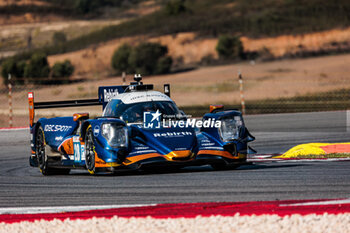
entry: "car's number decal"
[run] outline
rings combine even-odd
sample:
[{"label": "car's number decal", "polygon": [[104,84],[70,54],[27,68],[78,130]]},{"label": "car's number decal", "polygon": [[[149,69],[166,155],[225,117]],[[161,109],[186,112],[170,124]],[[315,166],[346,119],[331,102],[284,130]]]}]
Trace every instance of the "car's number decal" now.
[{"label": "car's number decal", "polygon": [[79,140],[79,136],[74,136],[73,139],[74,155],[74,159],[75,163],[82,163],[80,162],[85,161],[85,146],[81,144]]}]

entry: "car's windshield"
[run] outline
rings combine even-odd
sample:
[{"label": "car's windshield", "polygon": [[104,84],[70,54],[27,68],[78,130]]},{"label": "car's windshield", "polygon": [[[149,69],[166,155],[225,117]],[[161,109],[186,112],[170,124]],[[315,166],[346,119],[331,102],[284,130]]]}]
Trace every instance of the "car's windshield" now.
[{"label": "car's windshield", "polygon": [[119,117],[126,122],[129,123],[143,122],[143,112],[155,112],[158,110],[164,116],[168,118],[177,117],[181,115],[180,111],[174,103],[169,101],[156,101],[144,102],[129,104],[125,104],[120,101],[111,101],[106,107],[105,112],[104,110],[103,116],[107,117],[111,116],[115,117]]}]

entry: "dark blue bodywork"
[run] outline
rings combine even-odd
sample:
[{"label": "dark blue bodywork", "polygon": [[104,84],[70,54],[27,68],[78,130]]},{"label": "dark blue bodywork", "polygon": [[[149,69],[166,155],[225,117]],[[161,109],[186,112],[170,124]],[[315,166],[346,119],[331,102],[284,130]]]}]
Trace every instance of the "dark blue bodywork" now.
[{"label": "dark blue bodywork", "polygon": [[[32,154],[30,158],[30,162],[31,166],[38,166],[38,161],[36,153],[36,133],[41,126],[45,136],[45,141],[48,152],[57,157],[49,166],[53,167],[68,168],[86,168],[85,153],[85,144],[84,140],[88,128],[92,129],[95,155],[95,161],[96,171],[115,171],[119,169],[132,169],[154,165],[175,165],[182,166],[202,164],[242,164],[246,162],[247,154],[251,152],[248,148],[248,142],[253,141],[254,137],[249,133],[244,124],[239,133],[239,139],[223,141],[218,128],[212,127],[205,128],[187,127],[173,127],[167,128],[163,127],[155,129],[146,128],[141,124],[128,124],[121,119],[110,117],[101,117],[93,119],[74,120],[74,117],[57,117],[53,118],[40,118],[31,128],[31,144]],[[103,125],[108,123],[117,125],[127,128],[128,136],[128,143],[126,147],[111,147],[102,133],[102,129]],[[104,108],[110,99],[106,100],[106,95],[110,98],[123,92],[127,86],[113,86],[111,87],[100,87],[99,94],[99,98]],[[223,110],[212,113],[208,113],[203,116],[203,120],[218,120],[229,117],[241,116],[241,112],[234,110]]]}]

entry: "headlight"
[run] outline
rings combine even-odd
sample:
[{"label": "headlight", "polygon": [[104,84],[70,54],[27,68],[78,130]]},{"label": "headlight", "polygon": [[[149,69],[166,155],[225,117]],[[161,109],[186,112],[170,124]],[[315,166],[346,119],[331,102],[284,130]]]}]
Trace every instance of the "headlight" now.
[{"label": "headlight", "polygon": [[231,116],[227,118],[222,118],[221,121],[220,133],[223,140],[223,141],[227,141],[237,139],[239,138],[241,129],[243,125],[243,122],[241,116]]},{"label": "headlight", "polygon": [[128,133],[127,128],[119,124],[113,123],[106,123],[102,125],[102,136],[107,139],[108,144],[112,147],[127,147],[128,145]]}]

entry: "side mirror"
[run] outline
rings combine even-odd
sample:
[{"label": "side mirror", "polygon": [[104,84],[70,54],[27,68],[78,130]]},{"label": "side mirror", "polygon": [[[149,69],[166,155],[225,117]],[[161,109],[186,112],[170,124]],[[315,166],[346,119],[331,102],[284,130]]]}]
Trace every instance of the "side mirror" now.
[{"label": "side mirror", "polygon": [[210,105],[210,113],[215,113],[216,111],[223,110],[224,109],[224,105]]},{"label": "side mirror", "polygon": [[75,121],[84,120],[89,118],[89,113],[74,113],[73,116],[73,120]]}]

